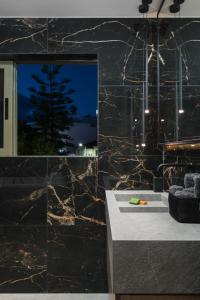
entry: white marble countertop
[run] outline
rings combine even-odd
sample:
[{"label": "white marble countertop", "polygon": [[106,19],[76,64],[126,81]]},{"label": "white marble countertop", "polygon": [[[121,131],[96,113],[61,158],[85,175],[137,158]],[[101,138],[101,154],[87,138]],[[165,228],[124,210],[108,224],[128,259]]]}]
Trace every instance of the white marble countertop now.
[{"label": "white marble countertop", "polygon": [[[120,212],[119,208],[119,204],[116,200],[115,195],[121,195],[123,194],[128,195],[141,194],[162,194],[160,193],[155,193],[152,191],[146,191],[144,190],[140,191],[135,190],[133,191],[106,191],[107,205],[107,218],[110,223],[111,236],[113,241],[200,241],[200,224],[187,224],[179,223],[172,218],[168,212],[164,213],[154,212],[155,213],[129,212]],[[162,196],[167,198],[167,193],[163,193]]]}]

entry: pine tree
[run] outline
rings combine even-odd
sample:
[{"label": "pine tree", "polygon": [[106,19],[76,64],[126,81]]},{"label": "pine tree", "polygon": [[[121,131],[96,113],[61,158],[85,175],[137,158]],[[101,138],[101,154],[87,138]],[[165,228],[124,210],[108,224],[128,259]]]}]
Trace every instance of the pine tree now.
[{"label": "pine tree", "polygon": [[29,117],[29,123],[31,123],[40,138],[44,140],[44,143],[54,146],[56,152],[60,148],[73,145],[72,141],[73,141],[72,137],[63,132],[69,130],[72,125],[73,127],[73,117],[76,113],[76,107],[73,103],[71,96],[75,91],[67,86],[72,80],[65,78],[61,78],[60,71],[63,65],[51,64],[45,64],[41,66],[42,77],[37,74],[32,74],[32,79],[38,84],[38,88],[33,87],[33,86],[29,88],[30,93],[30,99],[32,104],[33,110],[31,117]]}]

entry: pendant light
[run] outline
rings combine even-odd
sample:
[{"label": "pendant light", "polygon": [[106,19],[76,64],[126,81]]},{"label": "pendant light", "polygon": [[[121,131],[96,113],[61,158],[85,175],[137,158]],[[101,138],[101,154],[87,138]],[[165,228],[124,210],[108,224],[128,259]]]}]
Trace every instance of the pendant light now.
[{"label": "pendant light", "polygon": [[178,112],[179,114],[183,114],[184,113],[183,104],[183,86],[182,79],[183,81],[182,76],[182,54],[181,47],[179,47],[179,107]]},{"label": "pendant light", "polygon": [[172,4],[169,8],[170,12],[174,14],[179,12],[181,7],[181,3],[182,4],[186,1],[184,0],[174,0],[174,4]]}]

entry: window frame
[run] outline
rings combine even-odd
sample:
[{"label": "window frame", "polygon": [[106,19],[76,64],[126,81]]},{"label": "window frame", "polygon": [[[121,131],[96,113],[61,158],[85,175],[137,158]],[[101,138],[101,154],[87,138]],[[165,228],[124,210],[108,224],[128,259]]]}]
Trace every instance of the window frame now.
[{"label": "window frame", "polygon": [[3,97],[2,101],[3,115],[3,121],[2,119],[3,125],[3,147],[0,148],[0,156],[17,156],[17,148],[16,150],[17,144],[17,105],[16,101],[17,97],[16,81],[17,77],[16,64],[12,61],[0,61],[0,69],[4,70],[3,79],[3,91],[2,95]]},{"label": "window frame", "polygon": [[[17,65],[20,64],[68,64],[77,64],[97,64],[97,81],[99,77],[99,73],[98,54],[18,54],[14,55],[10,54],[2,54],[0,57],[0,69],[3,68],[4,70],[4,90],[5,88],[4,99],[8,97],[8,109],[9,119],[5,121],[5,109],[4,112],[4,128],[3,137],[5,141],[5,147],[0,148],[0,157],[6,156],[17,157],[22,157],[28,155],[19,155],[18,152],[18,104],[17,97],[18,99],[17,80]],[[98,131],[99,125],[98,114],[97,116],[97,150],[98,148]],[[63,157],[58,155],[45,155],[45,157]],[[99,111],[99,103],[98,98],[99,96],[97,92],[97,111]],[[99,81],[98,84],[97,82],[99,91]],[[32,158],[36,155],[31,155]],[[7,81],[6,78],[10,78]],[[95,151],[98,153],[98,150]],[[4,104],[5,107],[5,101]]]}]

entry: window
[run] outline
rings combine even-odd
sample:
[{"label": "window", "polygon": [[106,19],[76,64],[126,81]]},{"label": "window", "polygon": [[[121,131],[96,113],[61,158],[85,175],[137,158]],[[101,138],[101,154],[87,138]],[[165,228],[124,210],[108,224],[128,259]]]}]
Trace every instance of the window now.
[{"label": "window", "polygon": [[96,61],[64,61],[26,61],[22,61],[16,63],[10,62],[3,62],[0,66],[0,156],[6,155],[10,156],[15,155],[28,155],[35,156],[39,155],[52,156],[56,155],[81,156],[97,156],[97,65]]}]

